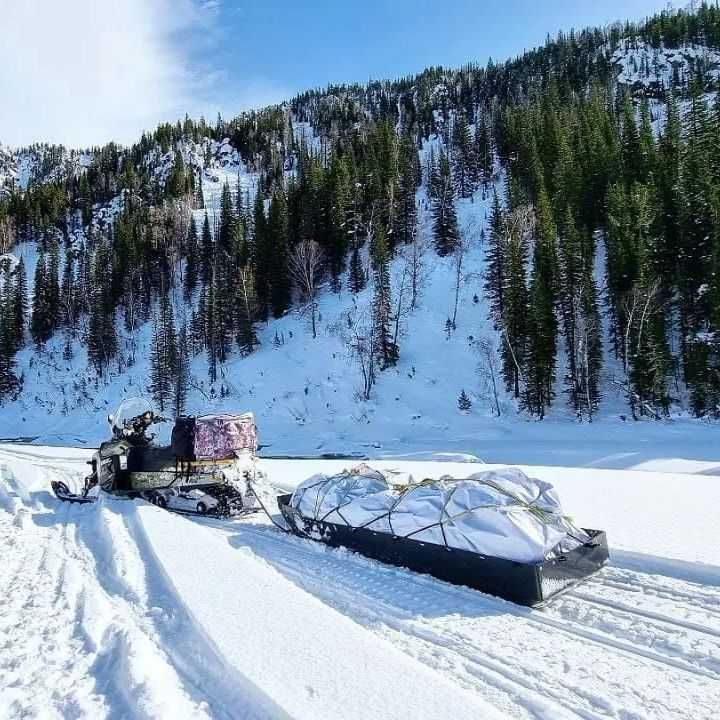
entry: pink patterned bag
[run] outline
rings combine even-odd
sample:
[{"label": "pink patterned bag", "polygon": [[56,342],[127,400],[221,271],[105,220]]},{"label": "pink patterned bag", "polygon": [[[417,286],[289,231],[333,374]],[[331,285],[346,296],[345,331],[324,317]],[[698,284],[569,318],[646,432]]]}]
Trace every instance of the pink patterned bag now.
[{"label": "pink patterned bag", "polygon": [[252,412],[242,415],[215,415],[198,417],[195,424],[194,446],[195,456],[199,459],[212,459],[216,460],[231,458],[238,452],[247,451],[255,453],[257,446],[257,432]]}]

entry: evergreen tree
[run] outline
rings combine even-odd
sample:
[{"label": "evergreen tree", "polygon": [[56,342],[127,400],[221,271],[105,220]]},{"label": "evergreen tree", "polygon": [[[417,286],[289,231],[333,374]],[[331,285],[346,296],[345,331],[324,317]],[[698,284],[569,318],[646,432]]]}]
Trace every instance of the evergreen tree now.
[{"label": "evergreen tree", "polygon": [[464,113],[460,113],[456,120],[453,135],[453,165],[452,169],[455,187],[458,196],[462,198],[470,197],[473,191],[473,178],[476,165],[473,144],[469,126]]},{"label": "evergreen tree", "polygon": [[528,410],[542,419],[552,403],[557,351],[557,321],[556,317],[557,289],[556,269],[558,260],[556,238],[558,232],[553,219],[551,205],[546,193],[542,190],[538,199],[536,232],[529,292],[530,297],[528,343],[528,367],[525,406]]},{"label": "evergreen tree", "polygon": [[463,389],[460,394],[457,401],[458,409],[462,412],[468,412],[472,407],[472,402],[466,393],[464,389]]},{"label": "evergreen tree", "polygon": [[382,370],[396,365],[399,357],[399,349],[393,338],[392,327],[392,302],[388,254],[384,231],[379,227],[375,232],[373,243],[373,278],[374,282],[373,323],[375,338],[374,345],[378,362]]},{"label": "evergreen tree", "polygon": [[179,358],[172,306],[167,291],[161,294],[157,315],[155,319],[151,355],[150,389],[154,399],[161,412],[172,405],[173,401],[177,396],[177,374],[179,367]]},{"label": "evergreen tree", "polygon": [[203,284],[207,284],[210,278],[214,257],[214,242],[207,212],[205,212],[201,237],[200,256],[201,261],[200,272]]},{"label": "evergreen tree", "polygon": [[528,250],[528,240],[527,231],[530,226],[526,221],[530,208],[521,207],[512,211],[509,221],[506,236],[506,259],[504,300],[502,326],[503,343],[502,347],[503,371],[506,387],[518,400],[521,395],[521,382],[525,373],[528,333],[528,314],[529,302],[526,278],[526,269]]},{"label": "evergreen tree", "polygon": [[259,319],[266,320],[268,315],[270,298],[270,270],[272,263],[272,251],[268,235],[267,222],[262,194],[259,189],[256,193],[253,216],[254,235],[253,250],[253,262],[255,289],[255,293],[257,300]]},{"label": "evergreen tree", "polygon": [[490,301],[491,315],[496,329],[500,327],[504,315],[506,276],[506,256],[505,223],[503,211],[498,196],[494,193],[485,258],[486,267],[485,284],[485,291]]},{"label": "evergreen tree", "polygon": [[32,312],[30,323],[30,331],[35,345],[39,347],[49,340],[52,334],[51,313],[48,303],[49,298],[48,285],[48,278],[45,252],[41,249],[39,254],[34,276]]},{"label": "evergreen tree", "polygon": [[273,316],[277,318],[282,317],[289,307],[291,302],[291,287],[288,264],[289,260],[288,233],[288,216],[287,205],[284,191],[280,188],[274,194],[270,206],[267,227],[267,244],[273,249],[268,255],[269,264],[268,275],[270,286],[270,304]]},{"label": "evergreen tree", "polygon": [[351,257],[348,282],[351,292],[356,294],[362,291],[367,286],[367,279],[358,247],[356,246],[353,250]]},{"label": "evergreen tree", "polygon": [[117,336],[115,324],[115,307],[107,277],[107,270],[110,265],[110,250],[106,241],[101,241],[95,252],[92,264],[92,277],[90,283],[89,311],[87,344],[88,348],[88,356],[98,375],[105,373],[108,369],[111,361],[115,358],[117,351]]},{"label": "evergreen tree", "polygon": [[398,180],[397,199],[393,227],[393,241],[395,245],[408,244],[413,240],[416,230],[417,217],[416,198],[416,192],[418,180],[417,173],[417,164],[418,160],[416,147],[410,135],[404,135],[400,142],[398,160]]},{"label": "evergreen tree", "polygon": [[455,207],[453,185],[449,161],[446,154],[441,149],[439,165],[439,171],[435,196],[432,208],[435,247],[439,255],[446,256],[454,251],[459,241],[459,232]]},{"label": "evergreen tree", "polygon": [[195,222],[194,215],[191,215],[186,242],[186,258],[185,271],[183,279],[183,285],[184,295],[186,302],[190,302],[194,294],[198,281],[198,265],[200,249],[198,242],[197,226]]}]

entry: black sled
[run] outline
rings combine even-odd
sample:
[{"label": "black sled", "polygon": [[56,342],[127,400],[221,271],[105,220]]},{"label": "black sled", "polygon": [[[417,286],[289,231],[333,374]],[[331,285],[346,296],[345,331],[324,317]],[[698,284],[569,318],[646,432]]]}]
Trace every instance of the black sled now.
[{"label": "black sled", "polygon": [[306,518],[290,505],[292,494],[278,496],[278,506],[291,532],[300,537],[321,541],[333,547],[344,547],[370,558],[432,576],[451,583],[464,586],[526,606],[535,607],[542,606],[555,596],[585,580],[604,566],[609,557],[606,535],[603,531],[586,530],[590,541],[558,557],[539,563],[523,563],[428,543],[361,528],[355,528]]}]

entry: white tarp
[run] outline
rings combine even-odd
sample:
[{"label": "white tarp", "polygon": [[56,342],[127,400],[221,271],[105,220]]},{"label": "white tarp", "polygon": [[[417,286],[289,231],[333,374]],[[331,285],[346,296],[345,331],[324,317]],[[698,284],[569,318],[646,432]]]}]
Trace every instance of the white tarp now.
[{"label": "white tarp", "polygon": [[443,478],[400,487],[389,484],[384,474],[363,465],[335,476],[316,475],[303,482],[294,492],[291,504],[303,517],[354,527],[363,527],[425,542],[523,562],[540,562],[556,552],[566,551],[589,539],[564,516],[557,494],[551,484],[527,476],[518,469],[512,468],[482,472],[463,479]]}]

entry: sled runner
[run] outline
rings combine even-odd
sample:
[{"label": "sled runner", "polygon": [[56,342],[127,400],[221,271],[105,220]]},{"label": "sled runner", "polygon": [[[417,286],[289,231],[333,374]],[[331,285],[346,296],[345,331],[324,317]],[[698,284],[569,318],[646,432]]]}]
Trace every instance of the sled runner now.
[{"label": "sled runner", "polygon": [[598,571],[608,560],[607,540],[604,531],[576,529],[560,512],[552,486],[527,478],[517,471],[482,473],[463,480],[446,479],[425,481],[402,488],[392,488],[381,473],[363,467],[331,478],[316,476],[299,486],[293,494],[278,497],[279,508],[292,533],[337,547],[344,547],[368,557],[471,588],[527,606],[539,606]]}]

